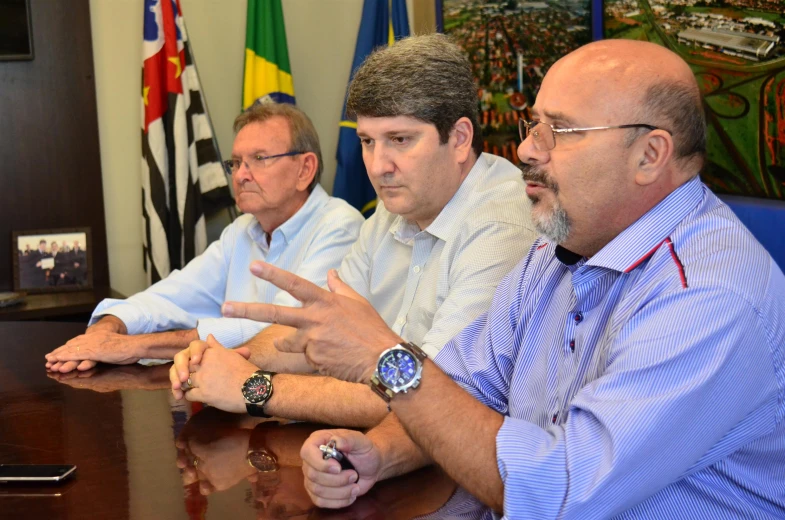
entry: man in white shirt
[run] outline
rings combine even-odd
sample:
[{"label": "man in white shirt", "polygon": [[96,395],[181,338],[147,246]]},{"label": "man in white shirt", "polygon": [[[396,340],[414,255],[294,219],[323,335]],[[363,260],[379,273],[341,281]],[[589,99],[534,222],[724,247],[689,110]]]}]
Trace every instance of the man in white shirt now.
[{"label": "man in white shirt", "polygon": [[[360,237],[338,269],[339,277],[370,303],[394,331],[433,356],[464,326],[487,308],[497,283],[509,272],[536,237],[519,168],[504,159],[483,153],[477,113],[476,90],[468,61],[460,49],[440,34],[407,38],[370,56],[358,70],[350,87],[346,111],[356,119],[366,169],[380,200],[375,214],[362,226]],[[174,395],[179,399],[188,380],[186,398],[236,412],[261,413],[295,419],[366,427],[377,423],[387,414],[387,407],[365,386],[342,382],[332,378],[300,375],[291,372],[313,372],[303,354],[282,354],[273,345],[273,340],[287,335],[293,330],[273,325],[249,343],[252,363],[233,352],[199,343],[176,356],[171,375]],[[242,387],[275,387],[262,404],[245,402]],[[269,372],[252,377],[258,366]]]},{"label": "man in white shirt", "polygon": [[343,201],[329,197],[318,183],[322,168],[318,136],[309,118],[300,110],[290,105],[265,104],[254,106],[236,118],[234,126],[236,135],[229,163],[237,205],[245,214],[228,226],[217,241],[180,271],[174,271],[165,279],[126,300],[106,299],[94,311],[88,331],[47,355],[47,369],[60,372],[91,369],[98,361],[125,364],[145,359],[170,359],[193,340],[204,339],[211,334],[228,347],[236,347],[252,338],[268,325],[248,320],[222,318],[220,305],[228,298],[296,306],[296,301],[273,285],[253,277],[247,268],[253,260],[265,260],[323,286],[329,269],[337,267],[356,239],[363,220],[361,214]]}]

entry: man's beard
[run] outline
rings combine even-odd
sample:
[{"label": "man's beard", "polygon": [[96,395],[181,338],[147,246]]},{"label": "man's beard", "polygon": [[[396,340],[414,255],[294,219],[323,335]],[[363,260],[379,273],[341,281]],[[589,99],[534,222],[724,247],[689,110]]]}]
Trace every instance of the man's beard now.
[{"label": "man's beard", "polygon": [[540,197],[528,195],[532,203],[532,219],[537,231],[555,243],[559,244],[566,241],[570,233],[571,224],[568,215],[558,200],[559,187],[557,183],[548,177],[546,173],[535,166],[526,165],[522,166],[522,176],[524,181],[537,183],[551,190],[554,196],[553,204],[549,213],[541,205]]}]

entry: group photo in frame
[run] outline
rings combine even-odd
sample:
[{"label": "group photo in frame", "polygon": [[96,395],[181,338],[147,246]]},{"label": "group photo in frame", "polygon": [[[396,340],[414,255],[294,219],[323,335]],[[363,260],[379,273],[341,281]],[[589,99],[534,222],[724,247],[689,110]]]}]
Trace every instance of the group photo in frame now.
[{"label": "group photo in frame", "polygon": [[34,60],[31,15],[29,0],[0,0],[0,61]]},{"label": "group photo in frame", "polygon": [[12,244],[14,284],[14,292],[41,293],[63,291],[85,290],[93,287],[90,250],[91,244],[90,228],[68,228],[64,229],[17,231],[12,232]]}]

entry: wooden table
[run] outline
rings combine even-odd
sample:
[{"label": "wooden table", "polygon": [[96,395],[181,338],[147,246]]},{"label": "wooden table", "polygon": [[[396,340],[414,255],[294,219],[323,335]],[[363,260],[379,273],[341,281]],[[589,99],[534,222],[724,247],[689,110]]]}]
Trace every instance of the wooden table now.
[{"label": "wooden table", "polygon": [[[410,519],[424,515],[428,518],[490,518],[490,514],[461,490],[435,466],[382,483],[348,509],[337,511],[315,509],[304,490],[299,451],[303,442],[319,425],[262,420],[175,401],[168,390],[168,365],[156,367],[128,366],[122,367],[100,366],[90,373],[54,376],[45,371],[43,355],[84,330],[80,324],[48,322],[0,322],[0,463],[65,463],[77,465],[76,477],[58,486],[24,486],[0,484],[0,519],[170,519],[317,518]],[[248,449],[274,456],[275,465],[262,473],[247,462]],[[441,507],[446,503],[450,511],[460,511],[460,516],[451,516]]]},{"label": "wooden table", "polygon": [[108,298],[125,299],[124,295],[108,287],[99,287],[85,291],[72,291],[27,295],[22,303],[0,308],[0,321],[41,320],[79,321],[86,324],[93,310],[103,299]]}]

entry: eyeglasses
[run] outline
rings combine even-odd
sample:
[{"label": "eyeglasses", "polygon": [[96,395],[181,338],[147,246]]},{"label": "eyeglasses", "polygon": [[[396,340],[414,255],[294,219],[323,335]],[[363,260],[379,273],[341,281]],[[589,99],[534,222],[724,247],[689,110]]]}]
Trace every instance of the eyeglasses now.
[{"label": "eyeglasses", "polygon": [[[271,160],[283,157],[300,155],[306,153],[305,151],[292,151],[284,153],[268,156],[264,156],[257,154],[252,155],[248,160],[244,161],[249,169],[253,171],[257,171],[268,167]],[[239,158],[233,158],[233,159],[222,161],[222,163],[227,172],[234,174],[240,169],[243,160]]]},{"label": "eyeglasses", "polygon": [[[656,130],[660,130],[660,128],[652,125],[644,124],[629,124],[613,126],[606,126],[579,128],[555,129],[549,124],[536,120],[528,121],[520,118],[518,122],[519,135],[522,142],[530,135],[533,137],[535,148],[540,151],[547,151],[552,150],[555,146],[555,134],[564,134],[600,130],[616,129],[639,128],[646,128],[651,131]],[[669,130],[661,129],[671,134]]]}]

